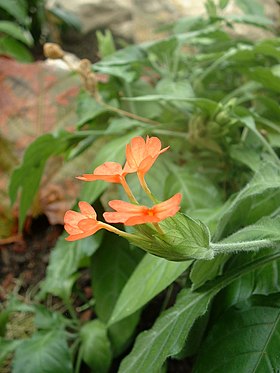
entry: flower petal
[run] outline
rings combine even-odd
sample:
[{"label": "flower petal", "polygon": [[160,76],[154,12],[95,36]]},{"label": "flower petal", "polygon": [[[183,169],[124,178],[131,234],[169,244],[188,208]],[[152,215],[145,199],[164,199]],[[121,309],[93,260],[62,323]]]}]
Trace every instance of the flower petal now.
[{"label": "flower petal", "polygon": [[173,216],[180,210],[180,206],[179,205],[181,201],[182,197],[182,193],[178,193],[174,195],[174,196],[167,200],[156,205],[152,208],[155,215],[161,220],[165,219],[165,218]]},{"label": "flower petal", "polygon": [[138,136],[132,139],[130,143],[126,146],[126,155],[127,161],[130,167],[133,168],[137,168],[141,161],[143,160],[145,153],[146,146],[145,145],[145,141],[142,137]]},{"label": "flower petal", "polygon": [[64,216],[64,223],[70,225],[74,227],[77,226],[78,222],[83,219],[84,219],[84,217],[81,213],[71,210],[67,210]]},{"label": "flower petal", "polygon": [[123,171],[122,168],[121,164],[120,164],[116,162],[105,162],[105,163],[99,166],[94,170],[93,174],[96,175],[121,175]]},{"label": "flower petal", "polygon": [[80,229],[84,232],[94,230],[97,228],[98,230],[99,225],[97,221],[95,219],[87,218],[89,219],[84,219],[79,222],[78,224],[78,228]]},{"label": "flower petal", "polygon": [[73,226],[66,223],[64,226],[64,228],[69,235],[70,233],[70,235],[82,233],[82,230],[81,229],[77,227],[73,227]]},{"label": "flower petal", "polygon": [[130,213],[134,213],[143,214],[148,208],[145,206],[140,205],[136,205],[131,203],[120,200],[113,200],[108,202],[109,206],[118,212]]},{"label": "flower petal", "polygon": [[91,236],[93,233],[89,231],[88,232],[84,232],[79,234],[71,235],[65,238],[66,240],[72,242],[70,241],[74,241],[84,238]]},{"label": "flower petal", "polygon": [[78,205],[79,205],[80,210],[82,214],[83,216],[84,214],[83,220],[86,217],[96,220],[97,215],[94,209],[89,203],[82,201],[80,201]]},{"label": "flower petal", "polygon": [[125,221],[124,222],[125,225],[130,226],[147,223],[159,222],[161,219],[154,215],[142,215],[140,216],[135,216],[130,218]]}]

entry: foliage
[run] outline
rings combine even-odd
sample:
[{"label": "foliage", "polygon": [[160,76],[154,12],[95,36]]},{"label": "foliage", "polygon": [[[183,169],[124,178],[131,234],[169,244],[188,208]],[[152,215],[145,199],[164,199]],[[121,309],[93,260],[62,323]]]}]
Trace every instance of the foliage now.
[{"label": "foliage", "polygon": [[[280,367],[279,352],[279,318],[280,214],[280,167],[279,78],[280,42],[277,36],[257,41],[235,36],[225,26],[234,27],[235,21],[263,28],[271,27],[258,2],[238,1],[249,14],[231,18],[222,15],[221,10],[228,5],[228,1],[219,1],[219,6],[209,0],[207,4],[208,18],[183,19],[165,28],[171,35],[164,39],[128,47],[114,52],[112,37],[99,35],[102,59],[91,67],[81,60],[79,73],[86,84],[78,99],[78,122],[74,131],[49,134],[39,137],[26,151],[23,163],[14,171],[10,185],[10,195],[14,202],[21,188],[20,218],[23,223],[43,173],[46,159],[59,153],[70,165],[76,158],[83,157],[85,149],[92,149],[94,156],[80,173],[91,172],[105,162],[125,162],[125,145],[138,136],[157,136],[170,150],[158,158],[145,177],[152,193],[132,174],[126,177],[136,199],[143,205],[147,205],[150,196],[156,204],[179,192],[183,197],[180,212],[158,224],[167,233],[163,236],[150,225],[139,225],[137,238],[133,240],[133,228],[124,224],[107,229],[124,236],[120,238],[105,230],[83,239],[69,243],[61,236],[52,252],[45,280],[34,304],[26,305],[11,299],[0,316],[1,346],[1,362],[14,350],[13,371],[17,372],[30,355],[29,371],[52,372],[80,371],[82,360],[94,372],[108,372],[112,363],[119,366],[119,372],[161,372],[174,359],[194,359],[194,372],[215,371],[278,371]],[[117,182],[115,187],[99,180],[85,183],[78,199],[94,205],[98,217],[104,212],[110,199],[123,200],[127,197]],[[9,339],[6,330],[14,312],[30,313],[34,319],[35,331],[27,340]],[[89,300],[84,300],[83,307],[92,309],[93,320],[81,321],[75,303],[76,285],[85,269],[90,275],[93,294]],[[48,294],[60,298],[68,310],[68,317],[36,303],[45,299]],[[149,330],[142,331],[139,320],[159,302],[160,306]],[[30,171],[35,175],[31,193],[28,188]],[[103,73],[108,77],[98,84],[95,75]],[[94,224],[105,225],[94,217]],[[45,363],[39,368],[39,360]]]},{"label": "foliage", "polygon": [[33,58],[31,52],[41,45],[43,39],[47,37],[47,30],[50,19],[57,24],[62,24],[77,28],[79,28],[79,23],[75,16],[54,5],[48,9],[45,4],[45,0],[0,0],[0,54],[9,56],[23,62],[30,62]]}]

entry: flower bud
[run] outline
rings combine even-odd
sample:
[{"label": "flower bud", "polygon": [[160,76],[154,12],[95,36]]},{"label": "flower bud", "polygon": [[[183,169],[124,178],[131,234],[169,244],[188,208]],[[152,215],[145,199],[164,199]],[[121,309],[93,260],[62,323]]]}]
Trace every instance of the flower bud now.
[{"label": "flower bud", "polygon": [[182,213],[177,213],[174,217],[168,218],[161,222],[160,223],[160,227],[165,234],[161,234],[157,233],[147,226],[141,226],[141,230],[145,229],[145,236],[137,235],[133,240],[133,244],[143,249],[151,254],[173,261],[184,261],[192,259],[199,259],[208,260],[214,258],[214,252],[210,245],[210,234],[208,228],[201,221],[195,220]]}]

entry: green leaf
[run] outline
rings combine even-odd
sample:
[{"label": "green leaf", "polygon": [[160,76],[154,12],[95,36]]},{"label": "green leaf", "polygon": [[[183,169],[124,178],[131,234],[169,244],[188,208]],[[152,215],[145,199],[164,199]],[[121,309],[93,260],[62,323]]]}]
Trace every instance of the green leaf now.
[{"label": "green leaf", "polygon": [[9,322],[10,311],[7,309],[5,309],[0,312],[0,337],[4,337],[6,333],[7,326],[8,320]]},{"label": "green leaf", "polygon": [[64,9],[54,4],[52,4],[52,6],[47,8],[46,10],[54,16],[61,21],[66,25],[75,29],[79,32],[81,28],[81,24],[80,20],[77,15],[76,16],[73,12],[67,11]]},{"label": "green leaf", "polygon": [[265,217],[256,222],[255,224],[246,226],[246,227],[234,233],[230,236],[224,239],[222,242],[229,243],[247,241],[251,240],[268,239],[275,242],[280,242],[280,215],[274,218],[270,217]]},{"label": "green leaf", "polygon": [[21,340],[8,340],[1,337],[0,338],[0,367],[1,369],[1,365],[5,360],[5,359],[9,357],[9,354],[13,352],[22,342]]},{"label": "green leaf", "polygon": [[106,325],[99,320],[93,320],[87,323],[80,329],[81,345],[80,349],[82,353],[82,358],[91,369],[95,372],[101,373],[105,373],[109,370],[111,363],[112,358],[112,354],[110,346],[110,342],[107,335],[107,330]]},{"label": "green leaf", "polygon": [[[92,172],[95,168],[107,161],[111,161],[123,163],[125,159],[125,145],[130,141],[132,137],[137,136],[143,132],[139,130],[132,133],[129,133],[106,142],[103,148],[99,151],[92,164],[88,172]],[[96,200],[103,191],[107,188],[108,184],[102,181],[97,181],[93,182],[85,182],[80,195],[81,199],[90,203]]]},{"label": "green leaf", "polygon": [[43,305],[39,304],[37,305],[33,305],[35,314],[35,318],[34,322],[35,326],[39,329],[50,330],[57,328],[61,328],[62,324],[66,326],[68,321],[70,320],[65,318],[61,313],[50,310]]},{"label": "green leaf", "polygon": [[118,356],[124,352],[130,344],[135,332],[135,330],[139,321],[142,309],[141,309],[127,317],[115,323],[108,328],[108,333],[114,357]]},{"label": "green leaf", "polygon": [[[100,320],[104,322],[108,321],[118,298],[123,288],[142,256],[142,252],[136,248],[131,248],[126,240],[111,234],[106,234],[105,239],[101,246],[92,258],[91,274],[92,276],[92,285],[95,298],[95,311]],[[140,314],[138,312],[111,326],[108,331],[109,337],[112,343],[112,347],[115,355],[119,355],[128,344],[138,322]]]},{"label": "green leaf", "polygon": [[175,355],[179,353],[183,347],[186,338],[195,320],[206,312],[209,302],[215,293],[210,291],[203,293],[192,293],[188,290],[182,290],[177,298],[176,304],[172,307],[160,315],[151,329],[140,334],[136,340],[135,344],[131,352],[122,362],[119,369],[119,373],[134,373],[157,372],[161,368],[167,357]]},{"label": "green leaf", "polygon": [[263,16],[264,14],[264,8],[263,4],[261,4],[259,0],[235,0],[235,2],[244,12],[245,13],[249,15],[256,15]]},{"label": "green leaf", "polygon": [[[199,292],[192,292],[186,289],[181,291],[174,306],[170,308],[159,316],[154,325],[149,331],[145,331],[139,335],[131,352],[122,362],[118,373],[134,373],[157,372],[169,356],[177,355],[182,349],[191,327],[197,318],[206,312],[210,301],[221,289],[229,284],[240,276],[249,272],[254,269],[260,268],[264,265],[280,258],[280,252],[256,260],[246,267],[242,266],[226,273],[224,276],[216,280],[203,290]],[[219,355],[221,350],[222,349],[218,349]]]},{"label": "green leaf", "polygon": [[29,51],[24,45],[13,38],[9,36],[5,36],[0,38],[0,54],[10,56],[22,62],[30,62],[34,59]]},{"label": "green leaf", "polygon": [[201,286],[208,281],[214,279],[218,275],[222,274],[223,267],[230,257],[226,255],[221,254],[216,256],[213,260],[209,261],[210,260],[199,260],[195,261],[190,274],[190,278],[192,282],[192,289],[195,290]]},{"label": "green leaf", "polygon": [[26,30],[22,28],[13,22],[7,21],[0,21],[0,32],[1,32],[10,36],[20,41],[29,47],[33,45],[33,40],[32,36],[29,31]]},{"label": "green leaf", "polygon": [[226,8],[229,2],[229,0],[219,0],[219,7],[222,9]]},{"label": "green leaf", "polygon": [[188,208],[195,209],[211,207],[215,207],[221,204],[221,198],[218,189],[214,185],[207,177],[200,173],[191,172],[191,171],[185,168],[183,169],[176,166],[169,162],[167,165],[171,172],[170,176],[167,179],[165,186],[165,196],[174,194],[178,192],[182,193],[183,197],[181,206],[183,210]]},{"label": "green leaf", "polygon": [[19,190],[21,189],[20,209],[19,217],[20,229],[22,229],[26,214],[32,203],[35,197],[39,187],[41,179],[47,159],[52,155],[56,155],[64,152],[68,145],[67,141],[70,135],[63,131],[58,138],[51,134],[46,134],[39,137],[29,146],[25,152],[22,164],[17,168],[14,171],[12,175],[9,187],[9,193],[12,204],[15,202]]},{"label": "green leaf", "polygon": [[236,144],[231,146],[230,149],[230,154],[231,158],[241,163],[246,165],[248,167],[253,171],[256,172],[260,166],[261,160],[261,154],[256,150],[250,147],[246,147],[244,143],[239,143],[241,144]]},{"label": "green leaf", "polygon": [[194,368],[194,373],[215,372],[223,372],[234,373],[238,371],[241,373],[250,372],[274,372],[279,371],[280,367],[279,353],[280,315],[279,302],[274,306],[256,305],[240,310],[233,309],[226,312],[223,316],[214,326],[210,332],[197,358],[197,363]]},{"label": "green leaf", "polygon": [[224,210],[221,214],[220,220],[216,231],[213,240],[216,241],[233,233],[239,229],[240,227],[252,224],[264,216],[269,215],[279,208],[280,204],[280,192],[279,188],[280,182],[280,171],[278,167],[270,163],[264,163],[248,184],[234,197],[229,200],[225,205]]},{"label": "green leaf", "polygon": [[179,263],[172,262],[146,254],[134,271],[124,287],[117,301],[111,317],[109,323],[112,324],[132,314],[143,306],[173,282],[177,278],[191,265],[191,261]]},{"label": "green leaf", "polygon": [[154,235],[154,239],[151,244],[147,249],[150,253],[163,257],[169,260],[180,261],[191,259],[213,259],[213,253],[209,246],[210,240],[210,233],[208,228],[205,224],[198,220],[195,220],[185,214],[177,213],[174,217],[166,219],[159,224],[165,234]]},{"label": "green leaf", "polygon": [[252,80],[256,81],[261,84],[264,88],[271,90],[276,93],[280,93],[280,77],[273,73],[269,68],[261,67],[253,67],[249,69],[247,73]]},{"label": "green leaf", "polygon": [[239,119],[246,127],[252,131],[252,132],[262,144],[267,151],[273,158],[276,164],[280,165],[280,161],[277,154],[276,154],[271,146],[261,134],[257,129],[256,126],[254,118],[251,116],[247,116],[243,117],[239,117]]},{"label": "green leaf", "polygon": [[106,31],[105,29],[104,35],[101,31],[97,31],[96,34],[98,46],[99,55],[101,59],[106,58],[106,57],[111,55],[116,52],[116,50],[113,38],[111,31],[107,29]]},{"label": "green leaf", "polygon": [[258,15],[246,14],[242,15],[229,15],[224,17],[226,21],[227,20],[231,21],[235,23],[247,24],[267,29],[273,25],[273,21],[270,19],[266,17]]},{"label": "green leaf", "polygon": [[7,0],[0,0],[0,8],[4,9],[4,10],[17,20],[20,24],[24,24],[27,26],[30,22],[29,18],[28,20],[27,4],[25,1],[13,0],[5,1]]},{"label": "green leaf", "polygon": [[165,95],[161,94],[162,95],[153,94],[155,95],[149,95],[134,97],[124,97],[125,100],[130,101],[142,102],[149,101],[156,101],[161,102],[164,104],[167,102],[171,102],[175,101],[180,102],[185,102],[191,105],[195,108],[198,108],[207,114],[211,115],[219,109],[219,103],[216,102],[212,100],[205,98],[183,98],[179,96],[166,94]]},{"label": "green leaf", "polygon": [[129,47],[119,50],[113,54],[103,59],[99,62],[93,65],[94,70],[103,73],[111,75],[126,81],[127,83],[131,83],[136,78],[138,74],[137,70],[137,66],[145,59],[145,55],[139,46],[129,46]]},{"label": "green leaf", "polygon": [[78,241],[72,242],[65,241],[65,235],[61,236],[51,254],[46,276],[41,286],[40,297],[44,297],[47,292],[60,297],[66,301],[68,301],[70,297],[72,287],[78,275],[76,272],[80,266],[83,260],[91,256],[96,251],[100,244],[102,239],[102,232],[99,232],[94,235]]},{"label": "green leaf", "polygon": [[36,332],[31,339],[25,340],[17,347],[14,359],[12,373],[22,373],[22,369],[29,373],[73,373],[71,358],[69,349],[67,345],[66,335],[64,331],[58,329],[45,332]]},{"label": "green leaf", "polygon": [[92,258],[91,274],[92,278],[92,284],[96,302],[95,308],[97,315],[101,321],[106,322],[108,321],[119,295],[127,280],[130,276],[141,258],[140,250],[130,248],[128,241],[112,234],[106,234],[105,238],[101,246]]}]

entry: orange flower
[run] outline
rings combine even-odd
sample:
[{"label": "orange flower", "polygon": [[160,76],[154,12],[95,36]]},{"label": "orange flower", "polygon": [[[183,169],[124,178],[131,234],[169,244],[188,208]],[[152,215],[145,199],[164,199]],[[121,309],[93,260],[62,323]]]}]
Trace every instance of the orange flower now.
[{"label": "orange flower", "polygon": [[105,162],[105,163],[101,165],[94,170],[92,174],[84,174],[81,176],[79,176],[76,178],[85,181],[89,181],[102,180],[107,182],[118,183],[122,183],[124,179],[126,174],[122,168],[121,164],[120,164],[116,162]]},{"label": "orange flower", "polygon": [[91,205],[86,202],[79,202],[79,206],[81,213],[75,211],[69,210],[65,213],[64,220],[65,225],[63,226],[69,235],[66,239],[68,241],[74,241],[92,235],[104,227],[103,223],[96,221],[96,213],[94,209]]},{"label": "orange flower", "polygon": [[130,143],[126,147],[126,157],[127,161],[124,168],[124,172],[129,173],[137,172],[140,175],[144,176],[154,163],[159,155],[169,149],[169,146],[161,150],[161,141],[156,137],[151,137],[147,136],[146,141],[141,137],[139,136],[132,139]]},{"label": "orange flower", "polygon": [[119,200],[114,200],[109,202],[109,206],[117,211],[114,212],[105,212],[103,215],[106,221],[110,223],[123,223],[126,225],[131,226],[139,224],[150,223],[155,223],[163,220],[169,217],[173,216],[178,212],[180,208],[179,204],[180,204],[182,196],[179,192],[172,197],[165,201],[155,205],[151,208],[144,206],[139,205],[135,205],[130,203]]}]

